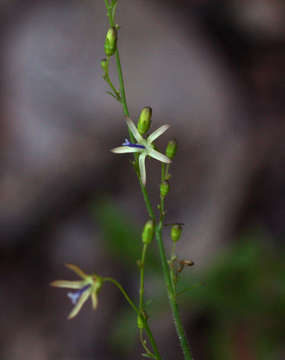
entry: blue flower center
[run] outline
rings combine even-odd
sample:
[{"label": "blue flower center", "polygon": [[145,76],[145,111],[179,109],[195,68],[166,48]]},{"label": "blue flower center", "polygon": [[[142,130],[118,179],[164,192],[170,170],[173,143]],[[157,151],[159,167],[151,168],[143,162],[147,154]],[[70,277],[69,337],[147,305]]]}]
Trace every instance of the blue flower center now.
[{"label": "blue flower center", "polygon": [[72,303],[72,304],[76,305],[78,301],[81,296],[91,285],[92,284],[88,284],[86,285],[77,291],[75,292],[69,292],[67,295],[70,299]]},{"label": "blue flower center", "polygon": [[145,149],[145,146],[144,145],[136,144],[132,143],[126,138],[124,142],[123,141],[122,146],[126,146],[130,147],[137,148]]}]

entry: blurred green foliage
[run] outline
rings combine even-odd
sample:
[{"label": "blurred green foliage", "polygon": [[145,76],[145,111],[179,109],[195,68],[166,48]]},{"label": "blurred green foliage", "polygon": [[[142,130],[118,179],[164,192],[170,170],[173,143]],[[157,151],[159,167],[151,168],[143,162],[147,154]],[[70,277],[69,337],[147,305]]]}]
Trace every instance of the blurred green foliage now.
[{"label": "blurred green foliage", "polygon": [[285,260],[284,251],[278,251],[270,245],[271,241],[259,232],[254,232],[240,240],[235,244],[231,244],[227,250],[217,258],[212,266],[198,275],[204,285],[188,293],[188,300],[193,307],[193,311],[207,314],[209,321],[210,335],[208,340],[211,351],[211,359],[227,360],[238,359],[280,360],[284,358],[285,308]]},{"label": "blurred green foliage", "polygon": [[[140,258],[141,254],[142,244],[141,234],[142,228],[141,230],[137,228],[131,218],[120,209],[115,207],[111,201],[105,200],[99,203],[93,208],[93,212],[96,221],[99,225],[102,232],[102,236],[106,247],[115,258],[129,268],[137,269],[136,261]],[[159,267],[159,261],[157,256],[150,250],[147,257],[147,268],[153,271],[158,271]]]},{"label": "blurred green foliage", "polygon": [[93,212],[95,216],[95,221],[99,224],[103,239],[105,245],[112,255],[121,262],[132,267],[135,260],[140,256],[141,245],[139,232],[125,213],[124,215],[121,210],[116,208],[111,202],[105,200],[96,205]]},{"label": "blurred green foliage", "polygon": [[[257,230],[239,239],[234,244],[230,243],[216,259],[211,259],[211,265],[207,268],[199,269],[199,263],[194,273],[190,268],[184,270],[179,283],[179,288],[182,294],[178,298],[184,313],[189,313],[195,326],[195,319],[206,318],[206,331],[197,335],[204,345],[206,358],[210,360],[235,360],[239,359],[280,360],[285,359],[285,254],[283,248],[276,249],[272,245],[272,240]],[[136,261],[139,257],[142,245],[139,231],[133,226],[132,221],[111,203],[103,202],[95,209],[96,218],[102,229],[104,238],[111,253],[126,266],[135,269]],[[128,353],[136,334],[134,320],[132,312],[128,310],[123,310],[116,320],[118,325],[114,327],[113,342],[119,347],[122,352]],[[150,311],[153,321],[164,312],[168,311],[166,306],[167,298],[162,280],[156,288],[153,300],[150,306]],[[154,251],[150,251],[148,256],[147,279],[153,282],[161,271],[158,259]]]}]

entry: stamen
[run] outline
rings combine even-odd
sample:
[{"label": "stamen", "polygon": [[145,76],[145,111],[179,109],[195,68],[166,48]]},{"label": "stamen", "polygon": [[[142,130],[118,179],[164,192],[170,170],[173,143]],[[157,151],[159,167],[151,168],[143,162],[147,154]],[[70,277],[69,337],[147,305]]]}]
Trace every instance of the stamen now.
[{"label": "stamen", "polygon": [[122,144],[122,146],[129,146],[130,143],[128,139],[126,137],[125,140]]},{"label": "stamen", "polygon": [[86,285],[77,291],[75,292],[69,292],[67,295],[70,299],[73,305],[76,305],[78,301],[81,296],[81,295],[92,285],[88,284]]},{"label": "stamen", "polygon": [[145,146],[144,145],[136,144],[132,143],[126,138],[124,142],[123,141],[122,146],[126,146],[130,147],[137,148],[145,149]]}]

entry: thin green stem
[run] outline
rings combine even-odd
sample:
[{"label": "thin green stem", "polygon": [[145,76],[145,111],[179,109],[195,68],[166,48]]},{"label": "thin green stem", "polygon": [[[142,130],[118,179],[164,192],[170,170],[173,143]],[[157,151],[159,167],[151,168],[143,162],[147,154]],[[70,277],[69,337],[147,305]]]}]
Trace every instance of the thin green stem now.
[{"label": "thin green stem", "polygon": [[108,73],[104,74],[103,78],[107,83],[110,87],[113,93],[113,96],[120,102],[121,102],[121,98],[118,90],[116,89],[111,80]]},{"label": "thin green stem", "polygon": [[167,179],[169,175],[169,172],[170,164],[167,164],[166,166],[165,175],[165,179]]},{"label": "thin green stem", "polygon": [[175,271],[175,264],[177,259],[176,254],[176,242],[173,241],[171,251],[171,256],[169,261],[170,275],[172,283],[172,286],[176,294],[177,275],[177,274]]},{"label": "thin green stem", "polygon": [[155,225],[156,220],[152,206],[146,189],[142,182],[141,181],[139,174],[138,177],[142,194],[143,196],[146,207],[149,216],[153,221]]},{"label": "thin green stem", "polygon": [[153,354],[152,353],[149,349],[146,344],[146,342],[143,336],[143,329],[139,329],[139,333],[140,341],[146,353],[147,354],[151,357],[155,359],[156,359],[155,355]]},{"label": "thin green stem", "polygon": [[[125,90],[124,81],[121,63],[120,61],[120,57],[118,47],[115,52],[115,56],[118,74],[118,76],[120,87],[120,92],[122,103],[124,114],[124,115],[128,117],[130,116],[126,99],[126,95]],[[107,9],[107,14],[109,21],[110,26],[114,28],[115,24],[112,12],[112,8],[109,3],[108,0],[105,0],[105,4]]]},{"label": "thin green stem", "polygon": [[176,297],[174,285],[172,281],[169,267],[167,261],[164,245],[162,239],[162,230],[163,218],[162,216],[156,228],[156,237],[158,245],[162,266],[163,270],[164,278],[166,284],[170,306],[172,311],[175,326],[180,343],[184,356],[184,360],[193,360],[190,349],[182,323],[180,315],[178,310],[178,306],[176,301]]},{"label": "thin green stem", "polygon": [[112,11],[112,7],[109,2],[108,0],[103,0],[105,1],[105,5],[107,10],[107,15],[109,20],[110,26],[114,26]]},{"label": "thin green stem", "polygon": [[[176,288],[174,280],[172,271],[169,266],[166,255],[165,249],[162,238],[162,230],[165,214],[165,208],[164,197],[161,196],[159,210],[160,208],[160,217],[159,222],[156,227],[156,232],[155,232],[159,250],[165,282],[168,294],[168,297],[174,320],[176,330],[180,343],[184,356],[184,360],[193,360],[190,350],[190,347],[183,327],[176,300]],[[169,166],[165,169],[163,164],[161,175],[161,182],[163,182],[168,174]]]},{"label": "thin green stem", "polygon": [[147,250],[148,244],[143,244],[142,255],[140,261],[140,280],[139,299],[139,309],[142,313],[144,309],[143,303],[144,289],[144,272],[145,266],[144,268],[146,254]]},{"label": "thin green stem", "polygon": [[141,313],[134,303],[130,298],[127,293],[118,281],[113,278],[109,277],[105,277],[101,280],[103,280],[103,282],[110,282],[114,284],[121,292],[129,304],[138,315]]},{"label": "thin green stem", "polygon": [[118,74],[118,76],[120,87],[120,91],[122,102],[123,107],[124,115],[128,117],[130,116],[126,99],[126,96],[124,82],[122,70],[119,53],[118,48],[115,53],[116,62]]},{"label": "thin green stem", "polygon": [[118,281],[110,277],[104,277],[106,278],[102,278],[103,282],[110,282],[112,283],[119,289],[126,300],[139,317],[140,315],[144,324],[144,328],[147,334],[152,347],[157,360],[162,360],[155,341],[146,319],[145,317],[141,316],[141,312],[140,311],[128,295],[127,293]]}]

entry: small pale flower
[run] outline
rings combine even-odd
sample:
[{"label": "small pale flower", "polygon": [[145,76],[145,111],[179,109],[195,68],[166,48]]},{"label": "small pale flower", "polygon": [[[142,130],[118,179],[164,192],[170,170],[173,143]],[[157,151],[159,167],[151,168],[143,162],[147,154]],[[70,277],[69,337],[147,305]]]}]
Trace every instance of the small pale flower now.
[{"label": "small pale flower", "polygon": [[66,288],[75,289],[78,291],[72,292],[68,292],[67,296],[69,297],[71,301],[74,306],[68,317],[70,319],[76,316],[82,307],[90,296],[92,301],[92,306],[94,310],[97,308],[98,303],[97,294],[100,289],[102,285],[102,278],[95,274],[89,275],[84,273],[80,268],[75,265],[71,264],[66,264],[66,267],[75,272],[82,280],[75,281],[61,280],[53,281],[50,285],[52,286]]},{"label": "small pale flower", "polygon": [[114,153],[139,153],[139,167],[141,180],[144,185],[146,184],[146,179],[145,160],[147,156],[151,157],[165,163],[171,163],[171,160],[165,155],[161,153],[154,149],[153,142],[166,131],[169,127],[169,125],[164,125],[160,127],[147,137],[146,139],[142,137],[137,128],[131,119],[127,117],[126,121],[129,129],[133,135],[137,143],[132,143],[126,138],[122,145],[111,150]]}]

